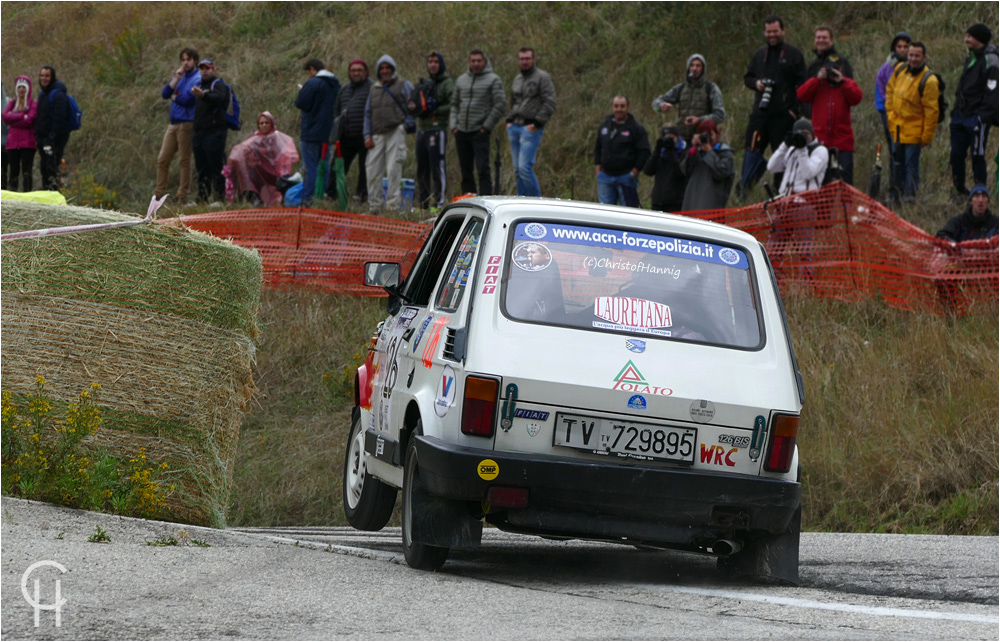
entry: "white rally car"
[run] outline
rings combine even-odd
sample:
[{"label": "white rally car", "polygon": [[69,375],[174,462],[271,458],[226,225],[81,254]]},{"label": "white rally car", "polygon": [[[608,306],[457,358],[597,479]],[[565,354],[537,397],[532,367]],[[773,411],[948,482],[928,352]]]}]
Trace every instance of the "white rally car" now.
[{"label": "white rally car", "polygon": [[801,501],[796,440],[803,393],[779,293],[765,251],[752,236],[729,227],[685,217],[589,203],[541,199],[486,197],[462,200],[443,209],[411,270],[400,283],[398,264],[367,263],[366,282],[389,290],[389,317],[380,324],[366,361],[357,371],[353,419],[345,457],[344,505],[349,524],[361,530],[379,530],[387,523],[401,488],[403,549],[410,566],[431,570],[442,566],[451,548],[479,545],[484,521],[504,530],[560,538],[580,538],[693,551],[718,556],[720,569],[731,574],[797,583]]}]

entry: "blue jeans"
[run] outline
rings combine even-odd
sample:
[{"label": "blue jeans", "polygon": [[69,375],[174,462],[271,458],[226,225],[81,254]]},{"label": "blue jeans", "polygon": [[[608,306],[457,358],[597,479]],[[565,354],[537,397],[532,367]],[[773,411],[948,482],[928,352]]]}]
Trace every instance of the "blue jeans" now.
[{"label": "blue jeans", "polygon": [[619,176],[612,177],[601,171],[597,176],[599,202],[603,204],[622,204],[629,207],[640,207],[637,189],[638,179],[628,172]]},{"label": "blue jeans", "polygon": [[896,197],[898,201],[900,191],[905,201],[912,201],[915,197],[920,181],[920,173],[919,169],[922,146],[918,144],[896,144],[893,154],[894,158],[894,168]]},{"label": "blue jeans", "polygon": [[507,130],[510,143],[513,166],[516,178],[518,196],[541,196],[540,187],[533,169],[536,154],[544,131],[538,128],[534,133],[524,126],[512,124]]},{"label": "blue jeans", "polygon": [[[308,205],[312,202],[315,192],[315,188],[318,176],[318,167],[322,153],[323,142],[313,142],[301,141],[302,160],[305,170],[305,174],[302,195],[302,206]],[[329,175],[329,167],[328,165],[326,175],[322,178],[326,186]]]},{"label": "blue jeans", "polygon": [[987,180],[987,167],[985,154],[989,133],[989,124],[981,122],[978,116],[969,117],[952,117],[950,125],[951,144],[950,163],[952,171],[954,187],[959,194],[968,194],[968,189],[966,185],[966,159],[971,148],[973,177],[975,184],[985,185]]}]

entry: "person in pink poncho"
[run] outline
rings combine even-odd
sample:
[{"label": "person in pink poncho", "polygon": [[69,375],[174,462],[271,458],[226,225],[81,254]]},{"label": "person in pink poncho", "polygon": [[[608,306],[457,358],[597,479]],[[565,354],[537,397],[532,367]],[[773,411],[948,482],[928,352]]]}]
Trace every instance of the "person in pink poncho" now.
[{"label": "person in pink poncho", "polygon": [[299,154],[292,138],[276,129],[274,117],[265,110],[257,117],[257,129],[251,137],[233,147],[228,158],[229,171],[238,196],[267,207],[281,205],[282,195],[274,186],[278,177],[291,173],[293,165],[299,161]]}]

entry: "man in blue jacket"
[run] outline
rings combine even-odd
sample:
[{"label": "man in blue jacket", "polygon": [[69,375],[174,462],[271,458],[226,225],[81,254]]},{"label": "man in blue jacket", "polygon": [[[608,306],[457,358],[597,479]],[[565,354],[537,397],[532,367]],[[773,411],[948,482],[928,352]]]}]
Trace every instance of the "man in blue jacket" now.
[{"label": "man in blue jacket", "polygon": [[318,177],[318,167],[321,157],[323,144],[328,142],[332,129],[335,104],[340,87],[340,83],[334,74],[326,70],[323,62],[315,57],[307,61],[303,67],[310,79],[301,87],[295,102],[297,108],[302,111],[300,140],[302,161],[306,171],[302,194],[302,206],[311,204],[318,178],[327,183],[329,172],[323,177]]},{"label": "man in blue jacket", "polygon": [[179,153],[180,185],[175,197],[177,203],[184,205],[188,196],[192,179],[193,129],[196,99],[190,90],[200,84],[200,73],[197,67],[198,53],[194,48],[186,47],[180,51],[180,65],[169,82],[165,84],[161,92],[162,99],[171,101],[169,113],[169,123],[164,136],[158,158],[155,194],[157,200],[167,193],[170,166],[175,155]]}]

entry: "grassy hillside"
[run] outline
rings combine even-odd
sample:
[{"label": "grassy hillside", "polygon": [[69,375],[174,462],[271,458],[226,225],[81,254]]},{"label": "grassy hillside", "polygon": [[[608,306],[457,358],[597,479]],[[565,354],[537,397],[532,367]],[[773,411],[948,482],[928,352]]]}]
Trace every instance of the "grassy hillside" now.
[{"label": "grassy hillside", "polygon": [[[144,212],[152,189],[167,107],[158,92],[176,66],[179,49],[191,45],[213,60],[239,94],[246,123],[264,108],[276,115],[279,128],[297,137],[296,84],[303,82],[302,62],[318,55],[344,81],[348,61],[359,56],[373,62],[384,52],[394,56],[404,77],[414,80],[424,73],[424,56],[432,49],[443,51],[453,76],[460,72],[468,49],[483,47],[507,87],[517,72],[516,49],[529,43],[558,84],[559,107],[545,134],[536,168],[544,195],[596,199],[591,153],[596,128],[617,92],[629,95],[637,118],[655,132],[661,118],[648,107],[652,99],[683,78],[685,59],[696,50],[707,57],[709,77],[721,87],[729,114],[724,136],[739,150],[752,95],[741,82],[751,52],[763,44],[761,19],[776,7],[742,3],[140,3],[4,3],[0,8],[4,36],[0,64],[8,93],[17,74],[36,76],[41,64],[52,64],[84,108],[84,129],[72,136],[67,155],[74,181],[71,197]],[[998,318],[995,304],[958,320],[892,311],[876,300],[857,305],[792,298],[788,312],[806,386],[802,439],[806,529],[993,534],[998,531]],[[261,393],[243,429],[230,524],[343,524],[339,495],[344,442],[349,420],[349,376],[384,309],[383,301],[340,297],[320,293],[265,290],[262,298],[264,334],[255,378]],[[965,52],[961,37],[972,22],[998,23],[997,3],[781,3],[789,42],[810,51],[814,25],[833,26],[839,51],[849,57],[867,97],[854,113],[857,185],[867,186],[880,126],[869,95],[893,33],[903,28],[928,45],[931,64],[945,75],[950,101]],[[922,158],[923,199],[900,214],[931,232],[957,210],[948,203],[947,122]],[[513,191],[508,150],[504,141],[504,188]],[[457,188],[458,168],[453,147],[449,150],[450,183]],[[651,180],[643,178],[640,192],[647,203]],[[403,174],[415,176],[412,153]],[[996,157],[996,135],[992,138],[989,159]],[[230,134],[230,145],[250,133]]]},{"label": "grassy hillside", "polygon": [[[997,25],[998,4],[987,2],[939,3],[833,2],[765,4],[723,3],[322,3],[288,2],[236,3],[3,3],[2,75],[9,93],[17,73],[36,75],[41,64],[53,64],[85,111],[84,129],[73,135],[68,151],[70,169],[95,178],[76,183],[75,197],[93,201],[101,195],[123,209],[143,211],[154,186],[156,159],[166,122],[167,104],[158,93],[176,67],[179,49],[191,45],[218,64],[220,74],[236,88],[248,123],[265,108],[276,116],[279,129],[298,136],[298,110],[293,106],[305,59],[318,55],[345,82],[347,62],[359,56],[372,64],[383,52],[393,55],[403,77],[414,80],[425,73],[424,57],[432,49],[442,51],[453,76],[463,72],[469,48],[483,47],[508,89],[517,72],[516,51],[525,43],[537,48],[540,66],[554,74],[560,103],[541,146],[537,170],[544,195],[596,200],[591,154],[596,129],[616,92],[628,95],[637,118],[655,133],[662,120],[649,106],[652,99],[683,78],[686,58],[696,50],[708,58],[708,76],[721,87],[729,115],[723,136],[740,151],[752,93],[741,84],[750,54],[763,43],[761,18],[777,9],[786,19],[787,41],[811,53],[813,27],[822,23],[834,27],[838,49],[849,57],[867,97],[853,113],[858,143],[856,184],[867,187],[880,127],[871,97],[875,73],[886,57],[892,34],[904,28],[927,43],[931,65],[942,72],[952,94],[966,51],[962,42],[965,28],[976,21]],[[946,205],[948,138],[945,124],[923,160],[924,201],[903,215],[936,231],[955,207]],[[514,192],[507,145],[504,139],[504,190]],[[449,150],[453,190],[458,190],[458,168],[453,147]],[[411,152],[403,175],[415,176],[415,161]],[[640,192],[647,203],[652,180],[644,178]],[[230,145],[250,132],[230,133]],[[99,193],[101,184],[118,196]],[[989,158],[996,156],[996,135]]]}]

